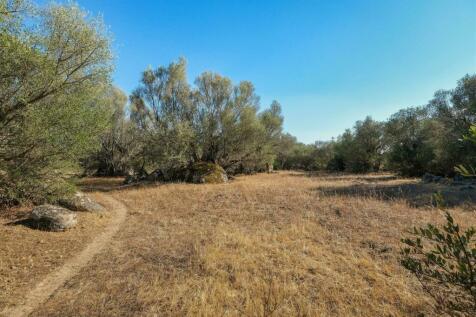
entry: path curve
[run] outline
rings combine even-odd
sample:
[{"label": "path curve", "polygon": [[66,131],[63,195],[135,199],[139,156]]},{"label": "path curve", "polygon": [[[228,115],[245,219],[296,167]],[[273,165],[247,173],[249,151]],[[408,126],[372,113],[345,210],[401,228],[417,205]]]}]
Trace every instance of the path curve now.
[{"label": "path curve", "polygon": [[0,316],[10,317],[13,316],[18,317],[27,316],[35,310],[40,305],[50,298],[52,294],[80,271],[80,269],[87,265],[90,260],[104,249],[112,238],[117,232],[126,218],[127,214],[127,209],[125,205],[110,196],[102,195],[102,197],[113,207],[110,209],[114,210],[115,216],[103,233],[98,236],[82,250],[83,251],[67,261],[60,269],[49,274],[27,294],[23,304],[11,307],[8,307],[1,312]]}]

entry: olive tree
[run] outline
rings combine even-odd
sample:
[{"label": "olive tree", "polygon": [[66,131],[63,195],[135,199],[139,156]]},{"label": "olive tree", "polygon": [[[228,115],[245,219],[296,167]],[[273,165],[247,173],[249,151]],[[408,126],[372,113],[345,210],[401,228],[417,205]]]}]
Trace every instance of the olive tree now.
[{"label": "olive tree", "polygon": [[27,199],[38,201],[54,198],[65,193],[68,187],[65,182],[66,172],[72,172],[79,159],[99,144],[97,137],[106,125],[107,112],[102,99],[103,91],[109,86],[109,75],[112,69],[112,57],[109,37],[100,19],[88,17],[77,5],[50,5],[41,8],[25,5],[20,1],[1,1],[0,6],[2,11],[8,12],[0,21],[0,92],[0,201],[5,204]]},{"label": "olive tree", "polygon": [[183,169],[197,162],[212,162],[220,165],[232,173],[260,170],[273,164],[274,152],[281,130],[282,121],[280,105],[276,102],[266,111],[259,113],[259,99],[251,82],[243,81],[234,86],[230,79],[212,72],[205,72],[196,78],[193,87],[188,84],[186,76],[186,64],[184,58],[179,61],[154,70],[149,69],[144,72],[139,86],[130,97],[131,105],[131,121],[134,125],[134,132],[141,145],[141,149],[134,164],[136,170],[147,172],[159,169],[162,174],[179,169]]}]

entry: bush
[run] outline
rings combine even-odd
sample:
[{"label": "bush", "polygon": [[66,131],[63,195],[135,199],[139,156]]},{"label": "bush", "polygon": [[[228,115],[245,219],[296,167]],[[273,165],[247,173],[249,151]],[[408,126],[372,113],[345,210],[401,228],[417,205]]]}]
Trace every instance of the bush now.
[{"label": "bush", "polygon": [[457,313],[470,314],[476,314],[476,241],[474,237],[476,232],[472,227],[462,232],[459,225],[455,223],[451,215],[446,211],[446,223],[441,229],[431,224],[423,228],[414,228],[413,234],[415,238],[406,238],[401,241],[406,245],[402,250],[403,257],[400,263],[416,276],[426,291],[434,297],[440,307],[451,314]]}]

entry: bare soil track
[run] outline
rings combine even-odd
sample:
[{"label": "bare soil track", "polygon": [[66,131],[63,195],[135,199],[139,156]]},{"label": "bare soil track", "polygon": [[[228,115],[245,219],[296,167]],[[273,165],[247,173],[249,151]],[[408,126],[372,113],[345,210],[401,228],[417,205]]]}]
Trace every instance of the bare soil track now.
[{"label": "bare soil track", "polygon": [[127,208],[121,203],[108,195],[103,197],[113,208],[115,215],[105,231],[98,236],[84,248],[84,250],[65,263],[60,269],[56,270],[48,275],[26,295],[23,303],[12,307],[8,307],[1,312],[0,315],[8,317],[11,316],[27,316],[50,297],[51,295],[67,281],[76,274],[93,259],[93,257],[105,249],[109,242],[121,226],[125,219],[127,214]]}]

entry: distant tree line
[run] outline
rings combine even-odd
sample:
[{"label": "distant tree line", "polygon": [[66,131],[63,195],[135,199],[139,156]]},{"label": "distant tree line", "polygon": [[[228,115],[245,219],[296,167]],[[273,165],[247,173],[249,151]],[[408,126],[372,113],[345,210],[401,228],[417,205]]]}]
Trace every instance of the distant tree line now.
[{"label": "distant tree line", "polygon": [[476,166],[476,145],[469,137],[464,138],[476,120],[476,75],[467,75],[457,82],[457,87],[452,90],[440,90],[435,93],[434,97],[427,105],[403,109],[392,115],[387,121],[379,122],[368,117],[361,121],[357,121],[352,129],[348,129],[334,140],[327,142],[317,142],[311,145],[302,144],[289,134],[281,135],[277,151],[276,167],[282,169],[294,169],[348,172],[362,173],[366,172],[391,171],[407,176],[419,176],[427,172],[444,176],[451,176],[455,174],[455,166]]}]

